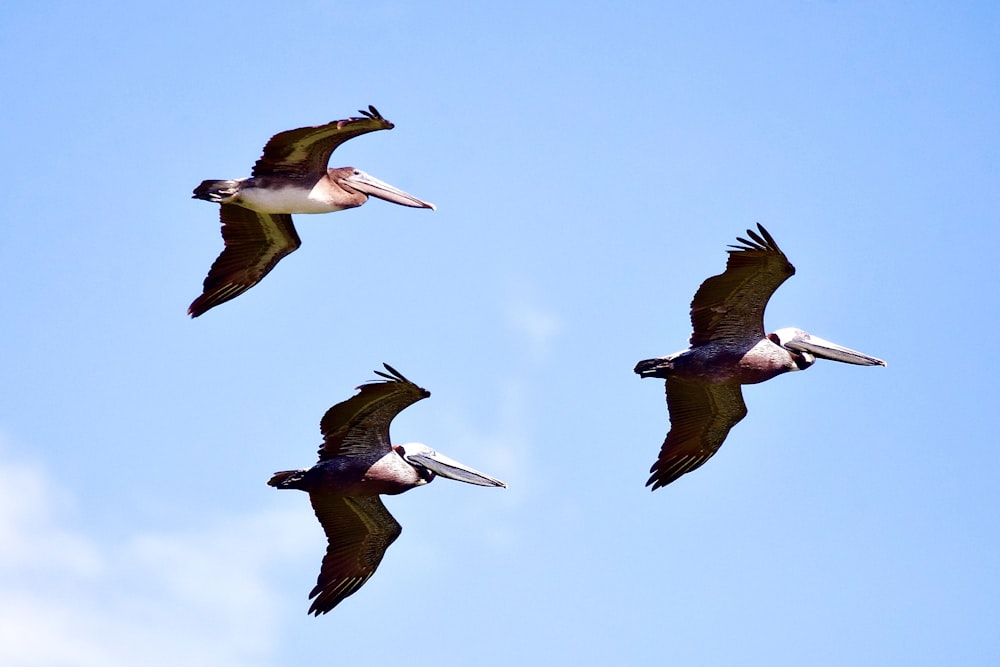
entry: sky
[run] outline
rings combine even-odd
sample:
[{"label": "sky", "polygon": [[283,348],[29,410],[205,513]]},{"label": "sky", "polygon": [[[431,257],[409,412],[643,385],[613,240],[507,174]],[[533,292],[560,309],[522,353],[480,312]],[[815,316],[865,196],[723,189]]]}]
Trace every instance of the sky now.
[{"label": "sky", "polygon": [[[980,665],[1000,663],[1000,449],[996,439],[998,298],[994,256],[1000,240],[1000,9],[991,2],[434,2],[130,3],[9,0],[0,6],[0,183],[0,281],[7,295],[0,358],[0,662],[10,667],[370,665]],[[652,494],[644,485],[668,425],[662,382],[633,375],[634,362],[686,348],[690,300],[701,281],[725,268],[725,247],[760,221],[799,269],[769,303],[766,328],[796,327],[889,361],[886,369],[825,362],[744,390],[749,414],[705,467]],[[385,501],[404,531],[366,586],[324,617],[305,614],[326,543],[305,494],[266,487],[271,472],[313,465],[324,410],[351,395],[385,361],[433,393],[393,422],[395,442],[419,441],[508,483],[503,490],[443,480]],[[216,206],[189,197],[201,179],[246,177],[267,139],[278,131],[345,118],[373,103],[397,127],[352,140],[334,153],[330,166],[355,166],[438,206],[434,213],[373,200],[359,209],[295,219],[303,246],[247,293],[193,321],[184,314],[222,246]]]}]

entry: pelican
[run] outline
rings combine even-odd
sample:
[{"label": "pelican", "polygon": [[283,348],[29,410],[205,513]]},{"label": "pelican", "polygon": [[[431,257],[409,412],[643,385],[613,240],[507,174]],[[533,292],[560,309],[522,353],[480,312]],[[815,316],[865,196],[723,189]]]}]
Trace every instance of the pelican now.
[{"label": "pelican", "polygon": [[393,129],[394,125],[383,117],[372,105],[368,111],[360,111],[363,117],[353,117],[314,127],[304,127],[279,133],[269,139],[249,178],[230,180],[204,180],[194,191],[193,198],[221,204],[220,213],[225,248],[212,266],[204,282],[203,293],[189,307],[188,314],[195,318],[216,306],[238,296],[258,283],[283,258],[302,245],[289,214],[298,213],[325,213],[361,206],[372,196],[408,207],[435,209],[434,205],[416,198],[354,167],[326,168],[332,152],[345,141],[372,131]]},{"label": "pelican", "polygon": [[726,271],[702,282],[691,304],[692,332],[689,349],[664,357],[639,361],[633,371],[643,378],[652,377],[666,379],[666,398],[671,426],[646,484],[655,490],[702,466],[722,445],[732,427],[747,415],[740,385],[763,382],[786,372],[806,370],[818,357],[862,366],[887,365],[884,361],[833,343],[796,328],[784,328],[765,335],[763,321],[765,307],[775,290],[794,273],[795,269],[764,227],[758,223],[759,233],[748,229],[749,240],[738,236],[739,245],[731,245]]},{"label": "pelican", "polygon": [[308,492],[316,515],[327,536],[328,546],[316,585],[308,596],[313,600],[308,613],[318,615],[327,613],[343,600],[357,591],[374,573],[389,546],[401,534],[401,526],[384,507],[379,494],[395,495],[432,482],[436,475],[480,486],[506,487],[505,483],[453,460],[420,443],[390,444],[389,427],[393,418],[410,405],[431,395],[428,391],[409,381],[389,365],[383,364],[387,372],[375,371],[384,381],[374,381],[358,387],[359,393],[329,409],[320,422],[323,442],[319,450],[319,462],[311,468],[276,472],[268,482],[270,486],[282,489],[298,489]]}]

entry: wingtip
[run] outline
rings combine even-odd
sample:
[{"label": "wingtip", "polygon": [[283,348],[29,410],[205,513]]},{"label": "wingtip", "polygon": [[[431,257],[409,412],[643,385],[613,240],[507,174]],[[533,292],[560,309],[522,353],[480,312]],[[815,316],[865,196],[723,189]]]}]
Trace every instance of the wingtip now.
[{"label": "wingtip", "polygon": [[738,244],[729,244],[727,252],[734,254],[747,251],[758,251],[775,252],[784,254],[776,242],[773,237],[761,223],[757,222],[757,231],[749,227],[746,231],[746,237],[742,236],[737,237]]},{"label": "wingtip", "polygon": [[220,301],[210,297],[209,293],[205,293],[194,300],[187,309],[187,314],[193,319],[197,318],[206,313],[213,308],[225,302],[225,299]]},{"label": "wingtip", "polygon": [[317,618],[321,615],[328,613],[332,609],[320,609],[315,605],[311,606],[306,615],[311,615]]},{"label": "wingtip", "polygon": [[402,374],[386,362],[383,362],[383,367],[388,371],[387,373],[379,370],[375,370],[374,373],[379,376],[394,381],[410,382]]},{"label": "wingtip", "polygon": [[[404,383],[418,388],[422,393],[424,398],[430,397],[431,393],[426,389],[417,385],[406,377],[393,367],[387,363],[383,362],[383,366],[387,372],[376,370],[373,371],[376,375],[390,382]],[[357,389],[361,389],[364,385],[357,387]],[[378,382],[376,379],[371,382]]]},{"label": "wingtip", "polygon": [[368,105],[368,110],[359,109],[358,113],[362,115],[348,120],[360,120],[365,119],[379,121],[384,125],[381,129],[394,129],[394,124],[383,116],[373,105]]}]

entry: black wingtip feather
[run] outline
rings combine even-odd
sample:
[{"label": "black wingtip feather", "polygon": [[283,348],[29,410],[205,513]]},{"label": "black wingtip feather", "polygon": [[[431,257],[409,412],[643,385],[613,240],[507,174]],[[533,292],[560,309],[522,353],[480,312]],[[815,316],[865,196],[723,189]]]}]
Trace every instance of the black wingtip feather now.
[{"label": "black wingtip feather", "polygon": [[768,245],[778,250],[778,246],[768,231],[764,228],[762,224],[758,222],[757,226],[761,234],[766,241],[767,245]]},{"label": "black wingtip feather", "polygon": [[368,105],[368,111],[362,110],[357,111],[362,115],[367,118],[375,120],[385,120],[383,116],[380,113],[373,105]]},{"label": "black wingtip feather", "polygon": [[747,229],[746,233],[751,238],[737,237],[739,245],[728,244],[729,252],[755,251],[769,251],[782,252],[770,233],[758,222],[757,227],[760,233],[752,229]]},{"label": "black wingtip feather", "polygon": [[761,246],[765,246],[766,242],[761,236],[752,229],[748,229],[747,233],[757,244]]},{"label": "black wingtip feather", "polygon": [[383,365],[388,372],[388,374],[378,370],[373,371],[377,375],[392,381],[397,381],[409,383],[413,384],[394,368],[383,361]]}]

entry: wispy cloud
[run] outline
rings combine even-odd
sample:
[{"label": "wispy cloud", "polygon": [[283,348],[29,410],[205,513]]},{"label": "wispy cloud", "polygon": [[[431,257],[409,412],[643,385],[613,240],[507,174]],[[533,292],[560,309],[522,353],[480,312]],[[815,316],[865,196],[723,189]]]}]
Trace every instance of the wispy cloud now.
[{"label": "wispy cloud", "polygon": [[316,529],[308,512],[270,512],[210,519],[186,532],[138,532],[116,543],[103,543],[69,526],[72,516],[72,498],[58,493],[58,487],[40,466],[13,462],[0,449],[0,663],[8,667],[61,665],[107,667],[145,665],[251,665],[268,663],[279,639],[280,615],[286,611],[277,592],[269,585],[267,572],[279,562],[295,558],[312,541],[301,536]]},{"label": "wispy cloud", "polygon": [[553,310],[540,304],[540,299],[531,286],[523,281],[517,281],[510,285],[506,299],[505,315],[510,328],[525,338],[534,361],[541,361],[547,358],[553,341],[563,330],[563,322]]}]

